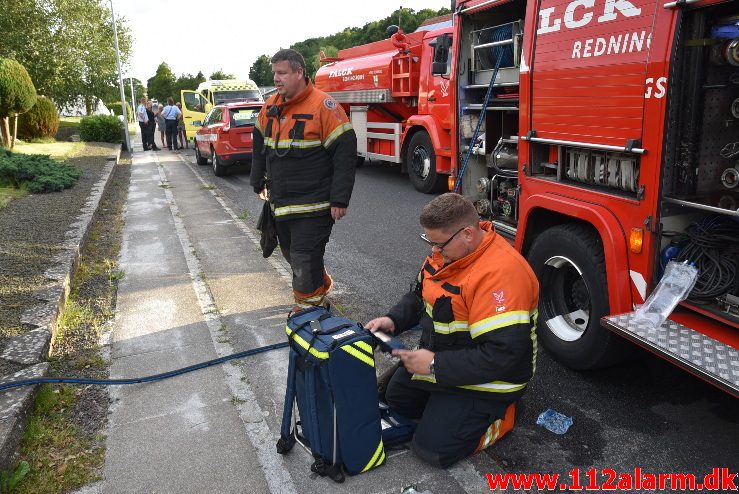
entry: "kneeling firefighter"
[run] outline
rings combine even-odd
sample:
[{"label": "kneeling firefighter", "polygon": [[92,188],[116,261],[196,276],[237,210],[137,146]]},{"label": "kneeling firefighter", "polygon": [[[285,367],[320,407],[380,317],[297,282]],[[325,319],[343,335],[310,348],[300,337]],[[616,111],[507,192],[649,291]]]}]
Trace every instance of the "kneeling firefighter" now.
[{"label": "kneeling firefighter", "polygon": [[253,134],[253,159],[250,178],[250,183],[261,199],[270,201],[275,220],[279,245],[293,272],[294,311],[322,304],[332,285],[332,280],[324,268],[324,252],[335,220],[341,219],[346,213],[355,181],[356,135],[343,109],[328,95],[316,89],[306,75],[304,58],[294,50],[284,49],[277,52],[271,60],[277,94],[270,98],[260,112]]},{"label": "kneeling firefighter", "polygon": [[434,466],[445,468],[473,453],[489,446],[514,426],[514,401],[522,396],[535,370],[536,350],[535,330],[539,286],[535,275],[523,257],[496,233],[490,222],[481,222],[472,203],[460,195],[449,192],[436,198],[423,208],[420,218],[424,233],[422,237],[431,247],[432,254],[425,260],[414,288],[384,316],[369,321],[365,326],[369,330],[397,334],[420,323],[422,332],[418,351],[394,350],[393,355],[400,357],[402,364],[391,377],[385,395],[387,403],[400,414],[419,421],[411,446],[416,455]]}]

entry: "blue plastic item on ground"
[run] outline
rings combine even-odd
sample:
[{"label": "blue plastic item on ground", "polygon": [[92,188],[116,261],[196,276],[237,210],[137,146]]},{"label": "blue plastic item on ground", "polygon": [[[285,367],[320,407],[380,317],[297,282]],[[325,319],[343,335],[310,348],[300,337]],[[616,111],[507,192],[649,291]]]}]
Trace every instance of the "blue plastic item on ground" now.
[{"label": "blue plastic item on ground", "polygon": [[547,409],[538,416],[536,424],[541,426],[554,433],[561,435],[566,433],[569,428],[573,423],[573,419],[570,417],[562,414],[551,409]]}]

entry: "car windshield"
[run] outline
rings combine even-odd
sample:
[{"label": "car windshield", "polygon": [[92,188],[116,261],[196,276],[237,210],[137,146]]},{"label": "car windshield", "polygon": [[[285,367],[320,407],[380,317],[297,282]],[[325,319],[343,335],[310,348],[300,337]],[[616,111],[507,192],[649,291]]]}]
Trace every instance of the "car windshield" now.
[{"label": "car windshield", "polygon": [[231,122],[231,127],[241,127],[249,125],[255,125],[260,108],[236,108],[230,110]]},{"label": "car windshield", "polygon": [[217,91],[213,93],[214,104],[218,104],[236,101],[256,100],[260,100],[260,92],[257,90],[238,90],[234,91]]}]

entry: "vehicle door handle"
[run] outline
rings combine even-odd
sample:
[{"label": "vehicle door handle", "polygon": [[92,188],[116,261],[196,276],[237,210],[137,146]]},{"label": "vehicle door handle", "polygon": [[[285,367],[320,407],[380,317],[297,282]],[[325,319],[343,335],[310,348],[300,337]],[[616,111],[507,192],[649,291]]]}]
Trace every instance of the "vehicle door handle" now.
[{"label": "vehicle door handle", "polygon": [[432,102],[436,101],[436,98],[435,97],[429,97],[426,99],[430,102]]},{"label": "vehicle door handle", "polygon": [[190,119],[194,118],[191,116],[186,116],[185,118]]}]

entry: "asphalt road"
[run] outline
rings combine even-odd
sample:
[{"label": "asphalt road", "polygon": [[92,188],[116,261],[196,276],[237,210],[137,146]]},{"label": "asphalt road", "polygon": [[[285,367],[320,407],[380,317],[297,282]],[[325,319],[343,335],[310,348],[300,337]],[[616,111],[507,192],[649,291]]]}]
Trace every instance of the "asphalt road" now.
[{"label": "asphalt road", "polygon": [[[588,484],[587,469],[596,468],[600,485],[608,478],[601,470],[612,469],[617,473],[633,473],[636,467],[650,473],[694,473],[700,480],[715,468],[727,468],[732,472],[739,472],[739,401],[649,354],[635,348],[631,359],[619,366],[595,372],[579,373],[567,369],[540,350],[535,377],[519,408],[516,428],[508,438],[471,460],[478,472],[547,473],[552,472],[567,475],[575,469],[580,469],[581,484]],[[327,250],[326,264],[336,283],[335,305],[350,317],[362,321],[381,314],[408,288],[428,249],[419,238],[418,213],[430,197],[415,191],[398,169],[376,164],[369,164],[359,169],[349,214],[336,224]],[[262,204],[248,185],[248,168],[232,169],[227,177],[215,177],[209,165],[198,169],[206,180],[216,185],[245,217],[254,226]],[[566,434],[558,436],[536,425],[536,417],[548,407],[572,417],[574,424]],[[194,155],[190,150],[186,156],[194,164]],[[560,481],[569,482],[569,476]]]}]

